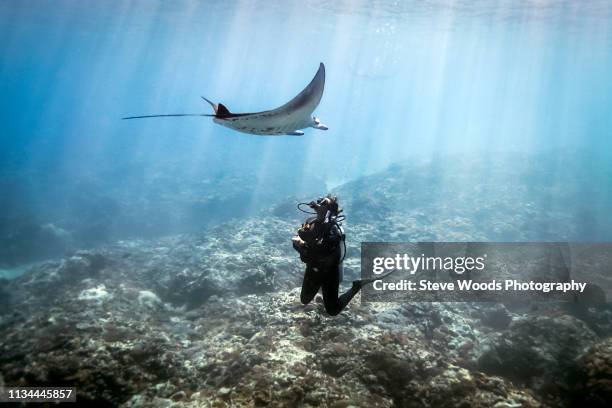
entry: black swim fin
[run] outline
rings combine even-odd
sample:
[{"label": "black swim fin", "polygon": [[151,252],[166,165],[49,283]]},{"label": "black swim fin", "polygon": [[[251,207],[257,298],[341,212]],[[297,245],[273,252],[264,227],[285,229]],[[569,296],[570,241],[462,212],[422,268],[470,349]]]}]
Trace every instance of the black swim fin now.
[{"label": "black swim fin", "polygon": [[384,279],[389,276],[397,270],[395,269],[394,269],[384,274],[366,279],[362,279],[353,281],[353,287],[358,286],[360,290],[363,286],[364,286],[371,283],[375,282],[375,281]]}]

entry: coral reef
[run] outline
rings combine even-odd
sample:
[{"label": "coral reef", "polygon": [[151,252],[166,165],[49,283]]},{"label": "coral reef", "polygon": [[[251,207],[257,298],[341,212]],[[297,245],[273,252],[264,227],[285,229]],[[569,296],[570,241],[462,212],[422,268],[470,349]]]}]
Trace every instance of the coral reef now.
[{"label": "coral reef", "polygon": [[[533,316],[513,312],[498,304],[442,303],[360,303],[357,299],[336,319],[326,315],[320,300],[304,307],[298,300],[302,266],[285,239],[295,225],[281,219],[270,218],[228,223],[197,235],[180,235],[154,240],[124,241],[95,250],[79,251],[63,260],[41,263],[19,278],[1,281],[0,290],[11,294],[0,313],[0,373],[8,385],[46,385],[69,384],[78,387],[78,401],[130,407],[166,406],[170,407],[231,406],[425,407],[429,406],[528,407],[568,405],[575,398],[605,398],[609,361],[609,343],[595,344],[599,338],[582,321],[564,314]],[[577,374],[582,378],[580,390],[573,386]]]},{"label": "coral reef", "polygon": [[[289,240],[300,220],[292,198],[268,203],[261,216],[211,223],[198,232],[143,239],[128,238],[87,250],[74,250],[60,259],[33,264],[20,277],[0,280],[0,383],[27,386],[62,385],[77,386],[79,403],[131,407],[189,407],[292,406],[341,408],[356,407],[537,407],[604,406],[610,401],[612,312],[604,305],[586,303],[577,307],[549,304],[536,309],[526,305],[482,303],[361,303],[359,294],[344,312],[333,318],[326,315],[320,297],[306,307],[298,301],[303,268]],[[344,273],[346,286],[360,274],[360,242],[372,240],[412,241],[447,240],[529,239],[534,233],[533,219],[542,219],[543,211],[526,191],[478,183],[467,175],[448,173],[454,180],[443,185],[453,191],[439,191],[436,177],[420,179],[417,165],[401,166],[339,187],[342,203],[346,204],[348,247]],[[575,223],[551,223],[546,231],[558,238],[573,236]],[[507,176],[545,179],[534,162],[528,170]],[[480,205],[473,204],[484,190],[496,192]],[[446,203],[432,195],[445,193],[456,200]],[[551,212],[547,219],[563,220],[566,215]],[[508,168],[507,163],[494,166],[493,172]],[[61,237],[61,229],[48,229]],[[572,196],[554,192],[569,201]]]}]

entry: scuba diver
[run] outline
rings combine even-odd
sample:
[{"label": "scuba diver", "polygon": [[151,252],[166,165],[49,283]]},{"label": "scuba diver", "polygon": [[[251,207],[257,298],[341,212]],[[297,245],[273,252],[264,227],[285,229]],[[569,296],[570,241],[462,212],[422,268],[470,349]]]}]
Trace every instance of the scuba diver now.
[{"label": "scuba diver", "polygon": [[[342,228],[341,223],[345,218],[339,206],[337,198],[329,195],[314,202],[298,204],[298,210],[314,215],[303,223],[292,240],[294,249],[299,252],[300,258],[306,265],[301,292],[301,303],[306,304],[312,301],[320,288],[322,288],[324,306],[327,312],[332,316],[338,315],[361,289],[365,285],[383,277],[353,281],[352,287],[342,295],[338,296],[339,286],[343,276],[342,265],[346,252],[345,235]],[[314,212],[307,211],[301,207],[307,204]]]}]

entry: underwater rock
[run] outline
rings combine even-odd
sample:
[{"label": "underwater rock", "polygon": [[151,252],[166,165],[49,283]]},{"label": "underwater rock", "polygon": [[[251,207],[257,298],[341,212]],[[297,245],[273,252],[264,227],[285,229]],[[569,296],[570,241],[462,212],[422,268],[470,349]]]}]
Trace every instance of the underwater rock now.
[{"label": "underwater rock", "polygon": [[160,298],[154,293],[148,290],[141,290],[138,294],[138,303],[142,306],[149,308],[156,308],[161,306],[162,302]]},{"label": "underwater rock", "polygon": [[100,272],[106,265],[106,259],[102,254],[90,251],[77,251],[74,256],[66,259],[64,261],[57,272],[61,279],[66,280],[73,280],[91,277]]},{"label": "underwater rock", "polygon": [[[584,349],[596,341],[598,337],[581,321],[569,316],[531,316],[515,320],[506,332],[502,334],[480,358],[478,362],[479,368],[484,372],[505,377],[559,399],[568,390],[568,372],[572,365],[573,360],[582,353]],[[560,404],[558,399],[555,404]]]},{"label": "underwater rock", "polygon": [[3,278],[0,278],[0,309],[3,309],[7,307],[11,302],[11,294],[8,288],[8,280]]},{"label": "underwater rock", "polygon": [[576,365],[570,374],[572,389],[572,403],[576,406],[586,406],[595,408],[600,407],[608,407],[612,398],[612,338],[609,337],[591,347],[576,360]]},{"label": "underwater rock", "polygon": [[77,298],[79,300],[97,303],[101,303],[108,299],[112,296],[106,289],[105,285],[101,283],[101,285],[81,291]]},{"label": "underwater rock", "polygon": [[444,363],[440,356],[431,356],[428,364],[416,353],[412,359],[397,358],[396,353],[391,354],[378,351],[367,358],[368,367],[372,370],[374,376],[368,378],[368,387],[378,383],[382,384],[385,390],[393,396],[393,401],[397,406],[414,407],[488,407],[492,406],[503,407],[539,407],[540,403],[528,392],[516,388],[509,382],[497,377],[489,377],[483,374]]},{"label": "underwater rock", "polygon": [[0,225],[0,267],[11,267],[56,256],[65,254],[75,247],[75,240],[71,233],[65,229],[53,223],[40,224],[37,220],[12,219],[8,220],[0,221],[0,224],[6,223],[6,226]]},{"label": "underwater rock", "polygon": [[274,286],[273,281],[274,274],[273,270],[269,269],[266,271],[262,270],[258,270],[251,274],[246,276],[239,281],[237,287],[239,293],[263,293],[272,290]]},{"label": "underwater rock", "polygon": [[503,304],[496,304],[492,305],[485,305],[480,319],[483,325],[491,327],[495,329],[506,329],[512,321],[512,316]]},{"label": "underwater rock", "polygon": [[166,300],[178,306],[185,306],[189,309],[193,309],[207,301],[212,296],[216,294],[221,294],[224,292],[219,288],[209,279],[203,278],[191,281],[187,281],[183,278],[178,278],[178,279],[171,281],[165,297]]}]

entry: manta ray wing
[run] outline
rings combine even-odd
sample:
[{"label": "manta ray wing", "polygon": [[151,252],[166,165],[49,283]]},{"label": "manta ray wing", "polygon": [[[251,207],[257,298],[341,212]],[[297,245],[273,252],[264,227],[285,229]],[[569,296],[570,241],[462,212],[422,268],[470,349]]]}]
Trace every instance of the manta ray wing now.
[{"label": "manta ray wing", "polygon": [[278,108],[261,112],[251,113],[230,113],[221,117],[217,117],[213,120],[219,124],[241,132],[260,135],[278,135],[291,134],[298,135],[302,132],[297,132],[297,130],[309,127],[313,124],[312,114],[320,102],[324,90],[325,80],[325,68],[323,63],[320,63],[319,69],[312,80],[300,93],[287,103]]}]

